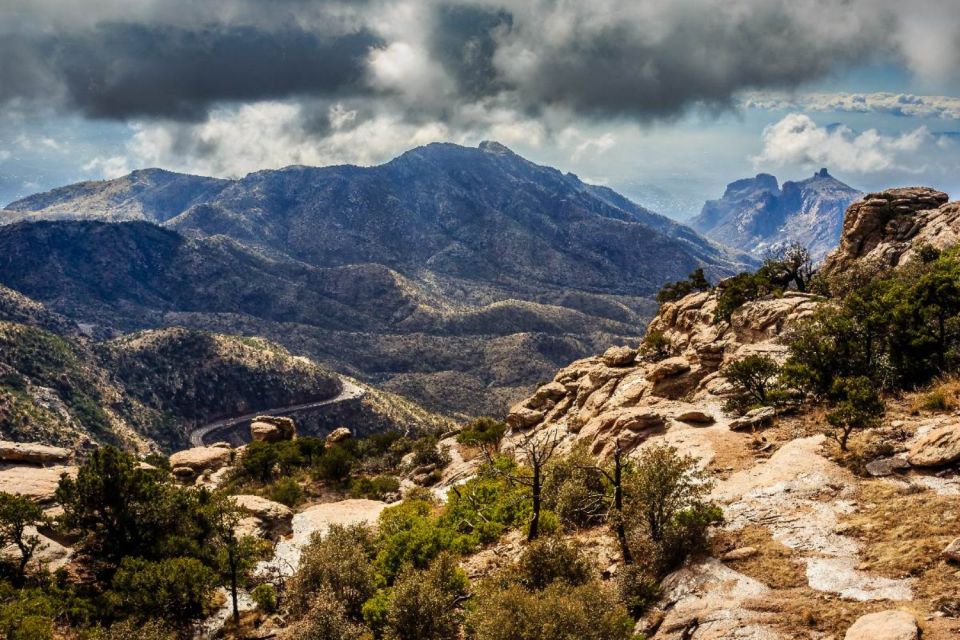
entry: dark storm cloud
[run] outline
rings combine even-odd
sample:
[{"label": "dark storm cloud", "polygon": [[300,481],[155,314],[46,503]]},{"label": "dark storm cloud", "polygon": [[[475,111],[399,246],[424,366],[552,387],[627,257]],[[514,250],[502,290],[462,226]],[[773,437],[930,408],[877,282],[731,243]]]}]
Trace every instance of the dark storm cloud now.
[{"label": "dark storm cloud", "polygon": [[[202,118],[213,105],[271,99],[368,100],[411,121],[434,118],[455,123],[462,106],[476,104],[537,113],[550,106],[585,116],[650,118],[676,115],[694,104],[722,107],[741,89],[794,88],[843,67],[880,59],[929,63],[932,39],[911,51],[911,39],[900,33],[901,22],[912,19],[909,35],[935,0],[918,0],[918,12],[907,12],[894,0],[601,0],[564,3],[556,0],[385,0],[345,1],[271,0],[145,1],[126,4],[105,0],[91,0],[68,16],[54,0],[8,0],[14,10],[0,11],[0,101],[18,98],[42,99],[96,117],[123,119],[151,116],[185,120]],[[370,52],[403,42],[396,59],[381,58],[390,86],[370,82]],[[935,25],[945,42],[957,43],[956,17],[941,11]],[[423,52],[432,65],[414,56],[401,58],[403,51]],[[309,130],[326,130],[321,117]],[[412,98],[404,87],[418,87]],[[943,55],[956,54],[945,45]]]},{"label": "dark storm cloud", "polygon": [[[210,105],[222,101],[243,101],[315,94],[332,95],[362,91],[365,56],[380,40],[366,30],[334,37],[321,37],[294,27],[266,32],[250,26],[231,27],[217,26],[193,30],[174,26],[109,23],[80,34],[66,34],[42,40],[20,50],[34,53],[35,58],[33,80],[48,85],[58,81],[69,104],[91,116],[106,118],[157,116],[191,119],[203,116]],[[22,89],[30,78],[21,78],[15,88]],[[36,87],[28,87],[36,95]]]}]

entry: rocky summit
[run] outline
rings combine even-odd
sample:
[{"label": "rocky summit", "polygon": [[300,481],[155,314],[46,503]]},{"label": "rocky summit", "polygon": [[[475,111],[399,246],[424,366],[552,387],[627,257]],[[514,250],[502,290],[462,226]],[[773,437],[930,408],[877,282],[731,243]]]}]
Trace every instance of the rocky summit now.
[{"label": "rocky summit", "polygon": [[784,182],[781,189],[775,176],[763,174],[729,183],[721,199],[708,201],[698,216],[691,220],[691,226],[708,237],[729,246],[749,252],[758,257],[780,246],[795,243],[805,246],[818,262],[838,245],[846,208],[853,202],[861,198],[864,194],[836,179],[824,168],[805,180]]},{"label": "rocky summit", "polygon": [[98,335],[173,325],[267,337],[340,371],[412,398],[437,411],[466,414],[499,413],[557,367],[615,340],[633,341],[654,310],[653,297],[662,284],[702,267],[709,278],[721,279],[753,263],[746,255],[722,248],[687,228],[640,207],[615,192],[523,158],[491,141],[473,149],[444,143],[416,148],[379,167],[290,167],[226,181],[149,170],[108,181],[73,185],[11,203],[0,227],[0,282],[82,322]]}]

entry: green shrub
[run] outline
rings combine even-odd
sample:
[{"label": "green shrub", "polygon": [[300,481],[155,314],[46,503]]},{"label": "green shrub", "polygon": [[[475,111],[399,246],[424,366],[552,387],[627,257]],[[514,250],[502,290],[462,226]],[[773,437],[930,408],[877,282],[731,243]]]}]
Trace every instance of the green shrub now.
[{"label": "green shrub", "polygon": [[776,287],[760,273],[741,273],[722,282],[718,289],[717,304],[715,310],[715,322],[729,322],[734,312],[747,302],[756,300],[766,295],[780,291],[780,289]]},{"label": "green shrub", "polygon": [[290,477],[285,477],[276,481],[270,486],[268,491],[270,499],[283,504],[289,507],[295,507],[303,500],[304,496],[303,490],[298,482],[294,479]]},{"label": "green shrub", "polygon": [[582,527],[595,525],[604,521],[609,507],[610,489],[603,474],[595,468],[596,460],[589,452],[585,444],[580,444],[567,455],[550,464],[551,470],[544,483],[542,490],[543,506],[556,514],[561,524],[567,527]]},{"label": "green shrub", "polygon": [[480,594],[474,608],[468,613],[468,625],[475,640],[627,640],[632,638],[634,623],[624,607],[617,600],[616,596],[596,580],[573,588],[563,583],[556,583],[539,592],[531,592],[516,583],[503,589],[489,588]]},{"label": "green shrub", "polygon": [[514,568],[517,579],[528,590],[541,590],[554,583],[559,582],[572,586],[584,585],[591,577],[591,569],[589,564],[579,551],[561,538],[552,536],[535,539],[525,547]]},{"label": "green shrub", "polygon": [[633,557],[644,560],[649,571],[656,576],[662,576],[680,564],[689,554],[704,548],[708,527],[722,521],[722,511],[706,499],[713,485],[706,472],[698,466],[696,459],[689,456],[680,456],[674,447],[659,445],[643,450],[625,479],[625,520],[628,536],[631,540]]},{"label": "green shrub", "polygon": [[140,640],[178,640],[175,632],[162,622],[153,620],[142,622],[128,620],[113,624],[109,628],[97,630],[90,635],[90,640],[129,640],[133,639]]},{"label": "green shrub", "polygon": [[324,538],[315,537],[302,551],[299,568],[291,580],[289,587],[290,608],[295,615],[303,615],[314,605],[317,591],[322,591],[334,597],[343,605],[346,617],[360,621],[363,603],[374,595],[378,584],[378,578],[371,560],[374,549],[374,539],[369,529],[362,525],[345,527],[332,525]]},{"label": "green shrub", "polygon": [[299,640],[360,640],[367,637],[365,630],[361,625],[353,621],[347,614],[344,604],[336,595],[324,588],[316,592],[309,610],[301,621],[293,627],[293,631],[290,637]]},{"label": "green shrub", "polygon": [[741,413],[751,408],[759,406],[781,404],[784,399],[785,392],[779,382],[781,368],[779,364],[767,355],[751,354],[726,366],[720,374],[735,387],[735,392],[728,400],[725,408],[729,411]]},{"label": "green shrub", "polygon": [[651,606],[659,600],[661,593],[660,585],[647,568],[635,564],[621,566],[616,576],[619,599],[634,618],[638,618]]},{"label": "green shrub", "polygon": [[704,291],[710,289],[710,285],[705,276],[702,268],[698,268],[689,275],[687,279],[665,284],[657,294],[656,299],[659,304],[676,301],[696,291]]},{"label": "green shrub", "polygon": [[384,637],[389,640],[409,640],[421,638],[435,640],[455,640],[460,637],[461,614],[457,605],[459,598],[468,592],[468,581],[450,554],[441,554],[426,571],[406,570],[398,577],[390,592],[387,604],[386,619],[383,631]]},{"label": "green shrub", "polygon": [[643,359],[652,362],[658,362],[674,355],[676,350],[673,344],[662,331],[651,331],[646,334],[643,339],[640,346],[640,353]]},{"label": "green shrub", "polygon": [[355,459],[340,442],[327,449],[314,466],[314,476],[318,479],[339,483],[348,479],[353,468]]},{"label": "green shrub", "polygon": [[351,494],[355,497],[364,497],[378,500],[382,500],[392,495],[396,495],[399,491],[400,487],[400,483],[398,479],[392,476],[377,476],[373,478],[364,477],[356,479],[351,482]]},{"label": "green shrub", "polygon": [[461,444],[487,446],[498,446],[501,440],[506,431],[507,427],[505,423],[488,417],[481,417],[468,424],[457,436],[457,442]]},{"label": "green shrub", "polygon": [[173,558],[155,562],[129,557],[124,559],[112,580],[110,592],[107,597],[117,611],[125,615],[141,619],[154,617],[183,627],[206,615],[217,581],[215,573],[195,558]]},{"label": "green shrub", "polygon": [[250,591],[250,596],[255,603],[258,610],[266,614],[271,614],[277,611],[278,603],[276,591],[272,584],[264,583],[257,586]]},{"label": "green shrub", "polygon": [[837,379],[832,390],[832,395],[835,400],[834,405],[827,415],[827,422],[838,431],[831,434],[840,444],[841,450],[846,451],[849,437],[853,430],[875,427],[884,411],[884,405],[875,386],[867,376],[854,377]]}]

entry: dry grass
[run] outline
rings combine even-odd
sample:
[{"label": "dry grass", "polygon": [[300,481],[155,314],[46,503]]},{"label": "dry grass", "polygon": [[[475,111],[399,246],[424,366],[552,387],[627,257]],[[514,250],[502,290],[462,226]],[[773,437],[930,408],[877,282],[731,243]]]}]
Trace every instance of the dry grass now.
[{"label": "dry grass", "polygon": [[911,577],[916,579],[914,589],[916,599],[931,602],[939,598],[960,599],[960,582],[956,575],[958,568],[945,562],[940,555],[944,547],[960,534],[960,496],[939,496],[931,491],[907,492],[895,484],[876,479],[860,486],[860,510],[841,521],[843,532],[862,541],[863,569],[893,578]]},{"label": "dry grass", "polygon": [[804,566],[793,550],[774,540],[767,528],[759,526],[749,526],[737,532],[722,532],[713,538],[713,555],[718,557],[734,548],[753,547],[758,551],[754,556],[739,560],[724,561],[725,563],[738,572],[758,580],[775,589],[786,589],[803,586],[807,584]]},{"label": "dry grass", "polygon": [[960,378],[951,376],[937,380],[926,391],[916,394],[911,404],[911,412],[917,414],[924,412],[931,413],[949,412],[960,408]]},{"label": "dry grass", "polygon": [[[768,621],[782,632],[786,638],[798,638],[825,637],[842,638],[847,630],[858,617],[870,613],[891,608],[891,603],[882,601],[878,602],[861,602],[844,600],[832,595],[817,592],[807,587],[774,592],[771,597],[748,602],[747,605],[751,610],[769,614]],[[914,611],[919,620],[923,619],[919,611]],[[814,631],[819,635],[811,635]]]}]

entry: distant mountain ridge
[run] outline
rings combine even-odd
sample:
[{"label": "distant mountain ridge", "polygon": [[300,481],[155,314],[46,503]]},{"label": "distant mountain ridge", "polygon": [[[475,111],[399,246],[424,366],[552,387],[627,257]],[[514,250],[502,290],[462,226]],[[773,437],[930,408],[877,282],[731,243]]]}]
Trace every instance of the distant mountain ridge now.
[{"label": "distant mountain ridge", "polygon": [[575,176],[529,162],[500,144],[488,142],[474,148],[438,143],[416,148],[381,166],[294,167],[253,173],[239,180],[214,180],[156,170],[139,171],[116,180],[73,185],[11,203],[0,219],[0,280],[103,332],[180,324],[223,332],[266,336],[342,371],[451,413],[495,413],[561,363],[617,342],[635,341],[656,305],[651,300],[663,282],[680,279],[700,266],[715,280],[750,266],[750,257],[721,247],[684,226],[638,206],[612,190],[584,183]]},{"label": "distant mountain ridge", "polygon": [[762,173],[753,178],[742,179],[729,184],[722,198],[706,202],[700,215],[690,221],[691,226],[708,237],[725,245],[746,251],[758,257],[780,245],[798,242],[807,247],[815,259],[820,260],[839,243],[844,214],[849,205],[863,197],[863,193],[836,179],[824,168],[806,180],[784,182],[781,189],[775,176]]}]

